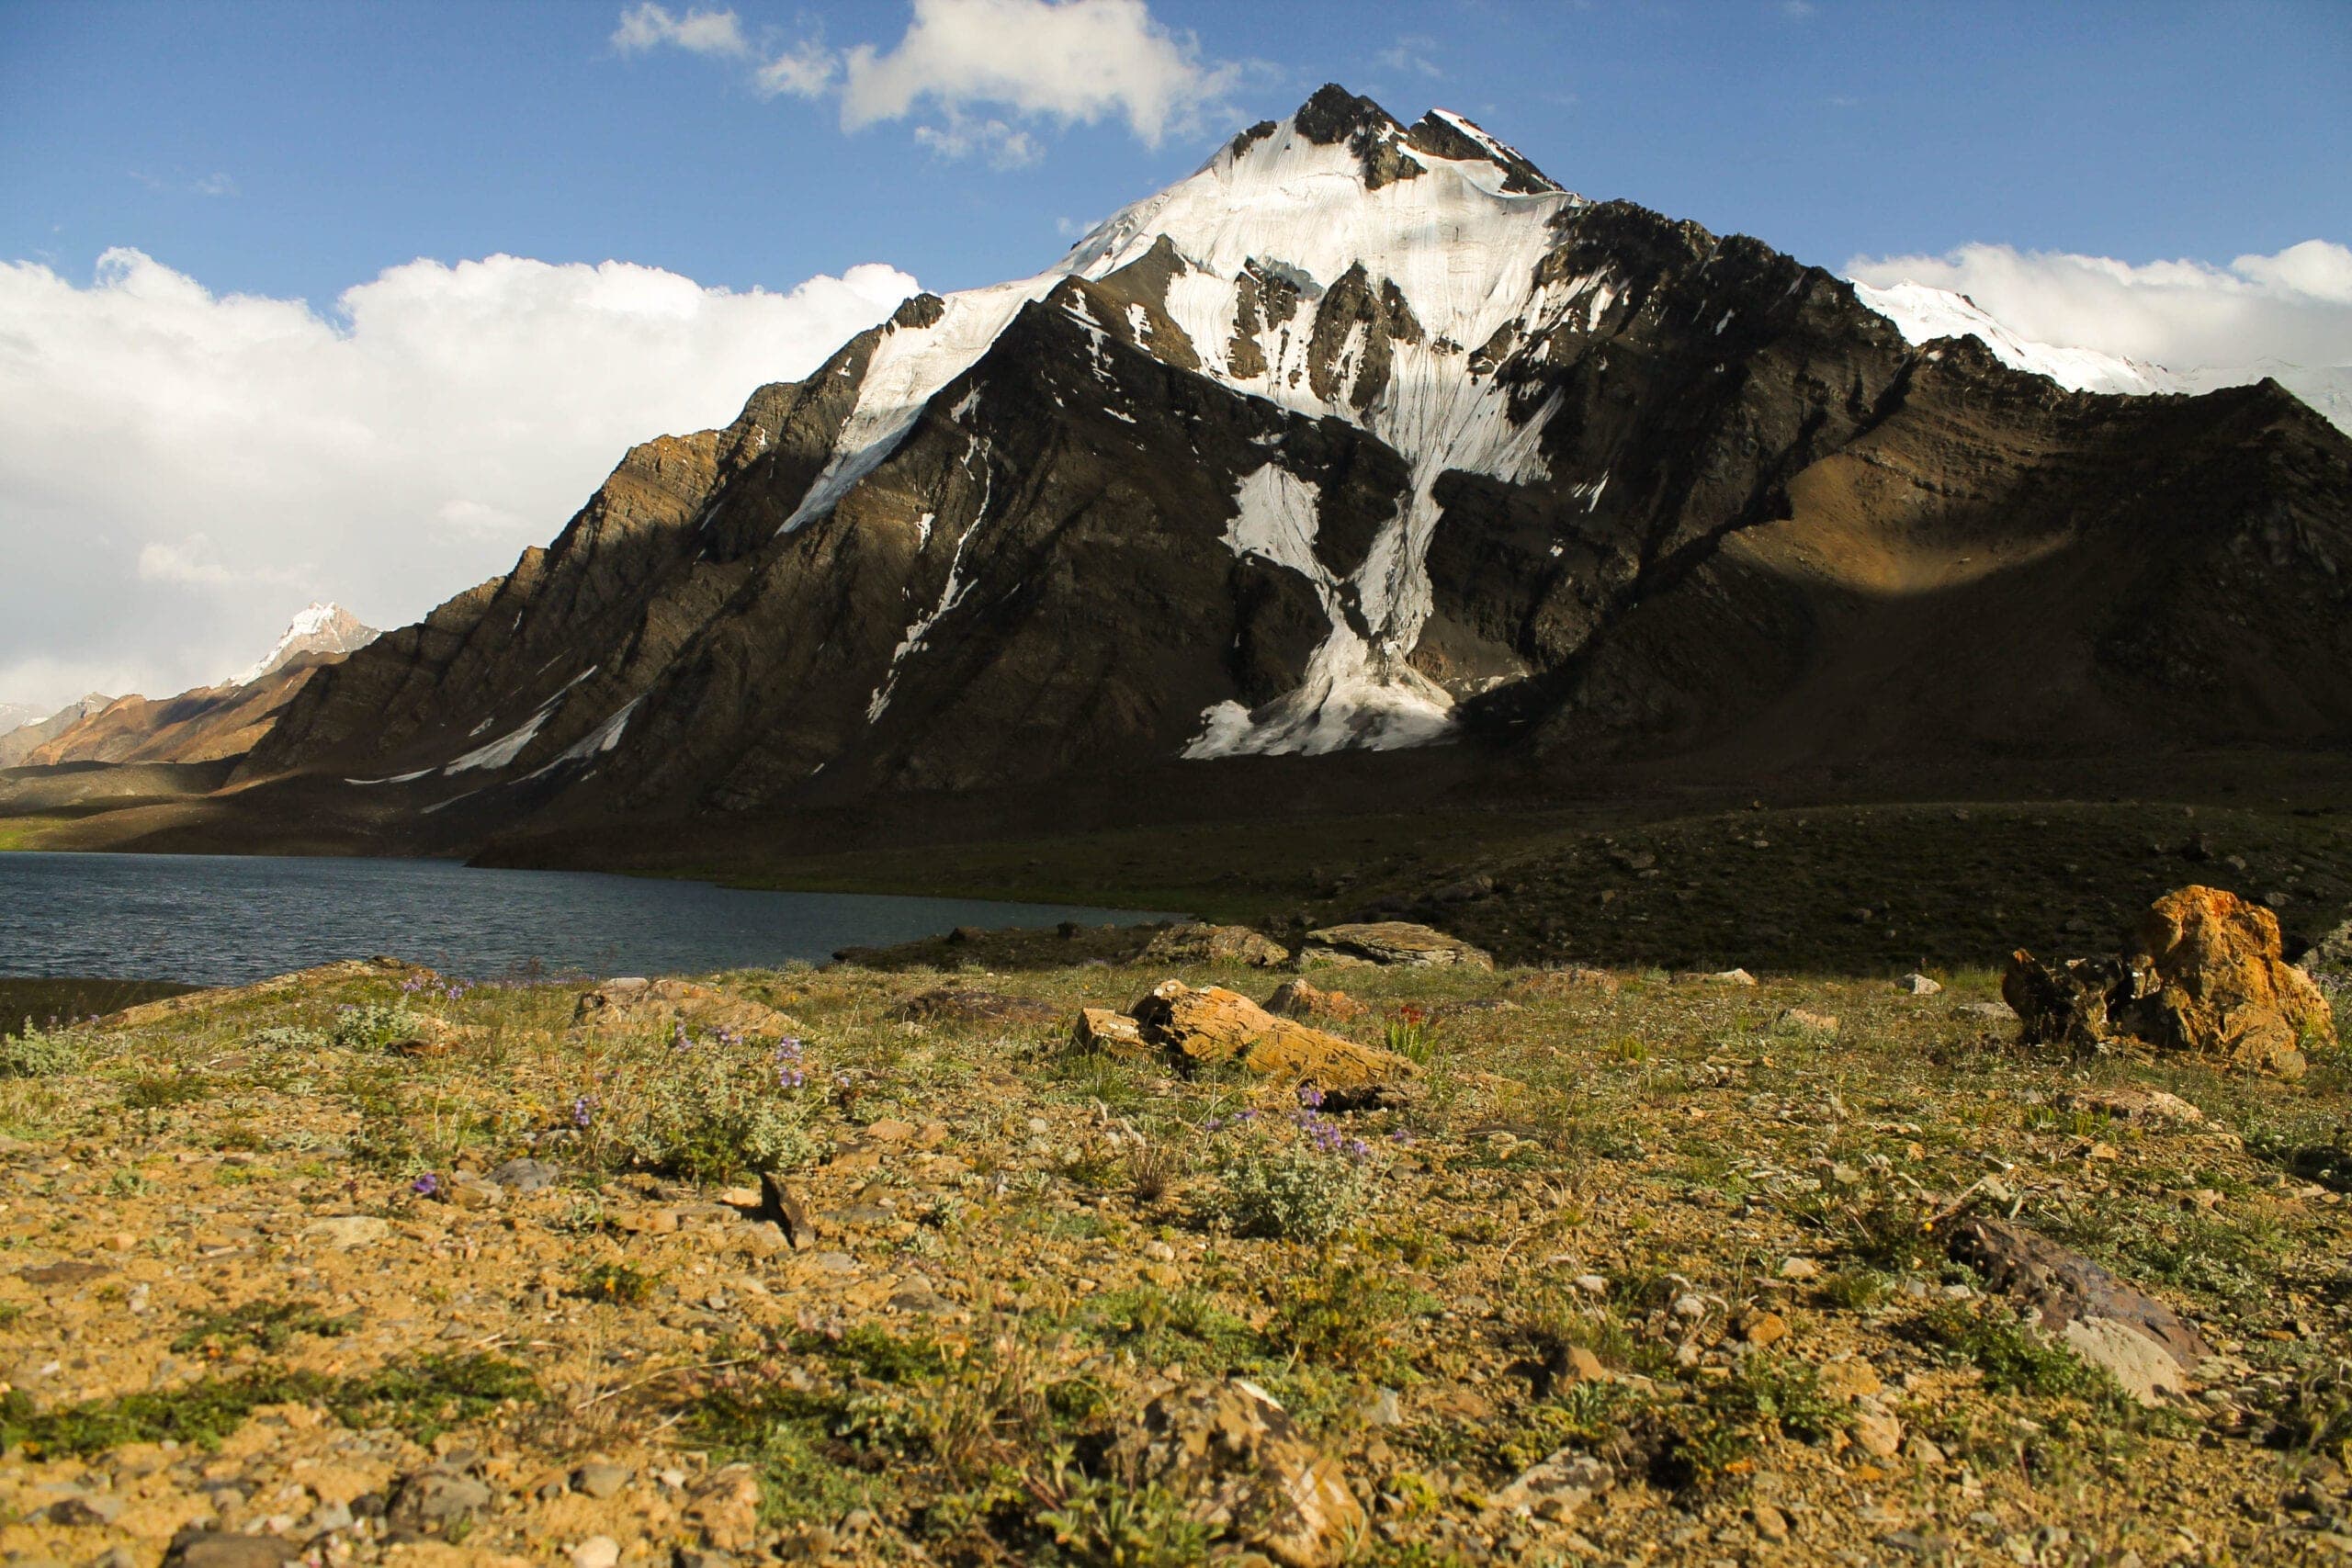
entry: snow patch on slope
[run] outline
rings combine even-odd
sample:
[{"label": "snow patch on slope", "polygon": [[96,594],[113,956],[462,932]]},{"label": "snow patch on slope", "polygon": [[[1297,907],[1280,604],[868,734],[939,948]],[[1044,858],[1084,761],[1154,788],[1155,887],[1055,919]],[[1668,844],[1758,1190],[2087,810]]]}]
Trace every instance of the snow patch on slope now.
[{"label": "snow patch on slope", "polygon": [[1444,738],[1451,727],[1450,698],[1408,666],[1385,667],[1346,616],[1342,585],[1315,555],[1321,491],[1270,462],[1243,478],[1236,491],[1237,513],[1223,539],[1237,557],[1253,554],[1298,572],[1315,584],[1332,631],[1310,657],[1301,686],[1253,712],[1236,700],[1213,705],[1202,714],[1202,729],[1181,755],[1196,760],[1247,754],[1320,754],[1348,747],[1384,750],[1428,744]]}]

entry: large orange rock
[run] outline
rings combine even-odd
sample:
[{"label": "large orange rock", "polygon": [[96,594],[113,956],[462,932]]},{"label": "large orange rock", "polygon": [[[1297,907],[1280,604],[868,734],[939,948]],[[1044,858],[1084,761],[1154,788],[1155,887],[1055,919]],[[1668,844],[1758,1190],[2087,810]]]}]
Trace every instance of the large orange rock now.
[{"label": "large orange rock", "polygon": [[2142,995],[2131,1010],[2132,1031],[2160,1048],[2186,1051],[2236,1066],[2295,1076],[2305,1066],[2301,1047],[2308,1038],[2334,1039],[2334,1020],[2328,1000],[2308,976],[2284,962],[2280,929],[2273,911],[2224,890],[2192,885],[2161,897],[2150,907],[2135,931]]},{"label": "large orange rock", "polygon": [[1235,1062],[1262,1077],[1333,1090],[1394,1082],[1414,1076],[1413,1065],[1393,1052],[1366,1046],[1269,1012],[1246,997],[1220,987],[1193,988],[1170,979],[1145,995],[1131,1010],[1144,1041],[1166,1052],[1179,1066],[1196,1066]]},{"label": "large orange rock", "polygon": [[2085,1055],[2135,1045],[2191,1054],[2224,1066],[2297,1077],[2304,1069],[2303,1042],[2335,1037],[2329,1001],[2307,975],[2283,962],[2280,930],[2271,911],[2223,890],[2192,885],[2165,895],[2150,907],[2134,933],[2136,952],[2125,959],[2088,958],[2047,966],[2021,950],[2014,955],[2003,985],[2004,997],[2021,1018],[2021,1043],[2063,1045]]}]

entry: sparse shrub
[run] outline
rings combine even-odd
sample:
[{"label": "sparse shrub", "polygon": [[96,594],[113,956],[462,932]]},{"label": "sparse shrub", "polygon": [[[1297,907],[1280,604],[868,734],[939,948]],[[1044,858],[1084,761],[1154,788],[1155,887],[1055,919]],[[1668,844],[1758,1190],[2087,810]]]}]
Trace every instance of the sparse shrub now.
[{"label": "sparse shrub", "polygon": [[1185,1174],[1187,1163],[1180,1147],[1172,1142],[1155,1143],[1139,1139],[1129,1146],[1125,1158],[1126,1177],[1130,1192],[1138,1203],[1150,1204],[1159,1202],[1170,1193]]},{"label": "sparse shrub", "polygon": [[619,1263],[605,1262],[591,1266],[583,1271],[575,1293],[588,1300],[627,1306],[641,1305],[650,1298],[659,1280],[659,1275]]},{"label": "sparse shrub", "polygon": [[1389,1050],[1417,1064],[1427,1064],[1432,1053],[1437,1029],[1435,1021],[1421,1009],[1409,1002],[1399,1006],[1385,1023],[1385,1042]]},{"label": "sparse shrub", "polygon": [[1400,1362],[1398,1323],[1419,1304],[1414,1292],[1395,1283],[1388,1274],[1357,1260],[1333,1264],[1328,1259],[1319,1270],[1287,1280],[1265,1332],[1269,1340],[1279,1348],[1316,1364],[1344,1369],[1384,1379],[1394,1375]]},{"label": "sparse shrub", "polygon": [[87,1056],[89,1043],[86,1036],[68,1026],[44,1029],[27,1018],[22,1033],[0,1037],[0,1078],[28,1079],[61,1076],[76,1071]]},{"label": "sparse shrub", "polygon": [[176,1071],[141,1075],[130,1079],[122,1093],[122,1103],[126,1109],[139,1111],[169,1109],[195,1102],[205,1098],[211,1089],[210,1081],[198,1074]]},{"label": "sparse shrub", "polygon": [[1974,1365],[1983,1371],[1987,1390],[2052,1397],[2072,1396],[2103,1402],[2124,1397],[2108,1374],[2086,1362],[1996,1303],[1949,1303],[1929,1312],[1917,1325],[1919,1337],[1954,1360]]},{"label": "sparse shrub", "polygon": [[1849,1311],[1864,1312],[1882,1304],[1893,1295],[1895,1282],[1892,1277],[1877,1269],[1864,1266],[1838,1269],[1823,1279],[1816,1292],[1817,1298],[1825,1304]]},{"label": "sparse shrub", "polygon": [[1045,1561],[1083,1568],[1184,1568],[1209,1562],[1216,1532],[1187,1512],[1182,1497],[1156,1483],[1134,1486],[1074,1472],[1065,1461],[1055,1465],[1052,1479],[1036,1487],[1051,1503],[1035,1516],[1039,1525],[1052,1533],[1053,1551]]},{"label": "sparse shrub", "polygon": [[1320,1099],[1308,1089],[1300,1111],[1288,1121],[1273,1121],[1246,1111],[1222,1127],[1204,1122],[1218,1137],[1213,1158],[1219,1186],[1211,1201],[1214,1218],[1238,1235],[1319,1242],[1333,1239],[1366,1214],[1375,1201],[1377,1169],[1371,1148],[1362,1140],[1348,1137],[1315,1109]]},{"label": "sparse shrub", "polygon": [[378,1048],[419,1034],[425,1026],[424,1017],[400,1004],[371,1003],[347,1004],[340,1009],[327,1036],[328,1043],[342,1050],[362,1050]]},{"label": "sparse shrub", "polygon": [[170,1345],[176,1353],[201,1352],[217,1356],[246,1346],[270,1354],[282,1350],[298,1333],[334,1338],[349,1333],[358,1321],[356,1314],[335,1318],[322,1314],[314,1303],[304,1301],[276,1303],[254,1301],[229,1310],[200,1314]]},{"label": "sparse shrub", "polygon": [[716,1050],[695,1050],[673,1069],[639,1085],[634,1104],[615,1117],[614,1145],[622,1163],[705,1184],[748,1172],[793,1169],[809,1163],[818,1150],[808,1127],[808,1104],[794,1089],[782,1086],[775,1070],[757,1070]]},{"label": "sparse shrub", "polygon": [[279,1025],[261,1029],[249,1037],[249,1043],[265,1050],[314,1051],[327,1047],[332,1043],[327,1033],[318,1030],[298,1026]]}]

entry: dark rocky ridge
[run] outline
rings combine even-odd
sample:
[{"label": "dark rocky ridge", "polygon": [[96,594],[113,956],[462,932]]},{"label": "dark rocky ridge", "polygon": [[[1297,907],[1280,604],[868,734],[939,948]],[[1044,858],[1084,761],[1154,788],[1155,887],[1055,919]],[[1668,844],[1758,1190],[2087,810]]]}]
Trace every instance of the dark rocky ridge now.
[{"label": "dark rocky ridge", "polygon": [[[1336,616],[1372,637],[1353,575],[1411,488],[1411,457],[1357,421],[1391,396],[1400,347],[1427,347],[1541,429],[1542,472],[1520,482],[1459,468],[1441,476],[1426,561],[1432,605],[1405,659],[1458,704],[1459,739],[1510,770],[1572,768],[1591,758],[1692,755],[1732,769],[1850,757],[2068,755],[2207,743],[2343,746],[2352,734],[2352,443],[2274,386],[2188,399],[2087,397],[2006,368],[1969,340],[1914,348],[1838,279],[1744,237],[1720,238],[1622,201],[1559,207],[1535,272],[1539,285],[1606,276],[1589,311],[1507,322],[1476,344],[1435,337],[1399,283],[1362,264],[1320,282],[1269,253],[1238,273],[1229,342],[1194,342],[1169,304],[1193,264],[1165,238],[1117,272],[1066,278],[1029,302],[831,507],[785,530],[839,447],[874,355],[894,334],[934,332],[947,307],[920,295],[801,382],[761,388],[730,427],[636,447],[551,547],[312,680],[238,772],[240,784],[411,774],[402,808],[446,807],[458,835],[712,813],[820,809],[879,795],[1039,787],[1168,766],[1221,701],[1257,709],[1300,687]],[[1431,115],[1408,131],[1374,103],[1327,86],[1291,122],[1308,143],[1348,146],[1368,196],[1449,159],[1493,162],[1507,191],[1558,192],[1539,170]],[[1238,482],[1270,460],[1320,497],[1312,557],[1340,585],[1329,603],[1303,572],[1227,545]],[[1246,389],[1301,344],[1317,416]],[[1221,157],[1257,158],[1283,141],[1274,125],[1246,131]],[[507,761],[451,768],[528,728]]]}]

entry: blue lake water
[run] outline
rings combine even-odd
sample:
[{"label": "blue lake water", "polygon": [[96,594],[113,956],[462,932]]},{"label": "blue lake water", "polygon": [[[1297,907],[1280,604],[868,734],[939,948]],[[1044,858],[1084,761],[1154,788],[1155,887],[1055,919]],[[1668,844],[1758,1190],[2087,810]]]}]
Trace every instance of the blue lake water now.
[{"label": "blue lake water", "polygon": [[679,973],[828,959],[837,948],[908,941],[956,927],[1049,927],[1065,920],[1095,925],[1172,918],[1157,912],[982,900],[740,890],[699,883],[586,873],[477,869],[440,861],[325,858],[0,852],[0,976],[101,976],[235,984],[335,960],[389,954],[429,964],[455,977],[487,978],[535,964],[602,976]]}]

